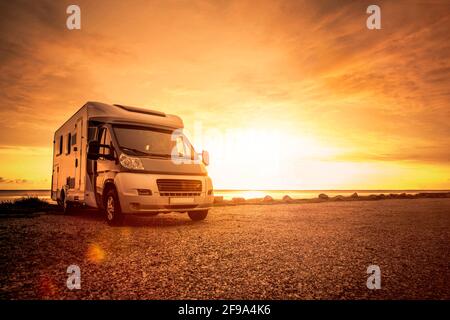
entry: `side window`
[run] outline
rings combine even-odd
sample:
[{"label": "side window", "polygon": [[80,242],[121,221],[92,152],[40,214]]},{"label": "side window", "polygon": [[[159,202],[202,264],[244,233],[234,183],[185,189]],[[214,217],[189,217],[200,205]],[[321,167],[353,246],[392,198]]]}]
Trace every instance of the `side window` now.
[{"label": "side window", "polygon": [[101,143],[102,143],[105,132],[106,129],[104,128],[99,128],[97,131],[97,138],[100,144]]},{"label": "side window", "polygon": [[66,152],[66,154],[70,154],[71,150],[71,134],[70,132],[67,136]]},{"label": "side window", "polygon": [[[108,129],[106,128],[102,128],[101,131],[101,135],[99,140],[100,144],[105,145],[111,145],[111,136]],[[109,149],[102,147],[100,149],[100,154],[107,154],[110,152]]]},{"label": "side window", "polygon": [[105,130],[105,140],[104,144],[109,145],[111,145],[111,136],[109,130]]},{"label": "side window", "polygon": [[75,134],[73,134],[71,139],[71,143],[72,147],[74,145],[76,145],[77,141],[77,137],[76,132]]},{"label": "side window", "polygon": [[59,138],[59,142],[58,149],[59,147],[58,154],[59,155],[61,155],[63,152],[63,138],[62,134]]},{"label": "side window", "polygon": [[[106,132],[106,128],[100,128],[98,134],[98,140],[100,144],[104,144],[105,136]],[[104,148],[102,147],[100,147],[99,152],[100,154],[104,154]]]},{"label": "side window", "polygon": [[96,127],[89,127],[88,130],[88,141],[92,141],[96,139],[97,132],[98,128]]}]

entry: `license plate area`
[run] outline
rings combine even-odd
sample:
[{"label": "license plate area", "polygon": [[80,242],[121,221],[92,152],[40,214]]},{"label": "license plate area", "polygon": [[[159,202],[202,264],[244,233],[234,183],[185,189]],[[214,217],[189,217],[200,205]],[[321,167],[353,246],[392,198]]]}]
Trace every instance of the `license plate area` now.
[{"label": "license plate area", "polygon": [[192,197],[170,197],[169,200],[169,204],[193,204],[194,202],[194,198]]}]

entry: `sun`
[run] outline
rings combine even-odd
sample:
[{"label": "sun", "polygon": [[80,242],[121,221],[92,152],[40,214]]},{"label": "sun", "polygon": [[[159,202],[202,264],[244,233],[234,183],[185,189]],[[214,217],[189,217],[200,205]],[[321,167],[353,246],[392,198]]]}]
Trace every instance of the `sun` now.
[{"label": "sun", "polygon": [[229,129],[221,130],[216,129],[204,132],[201,147],[209,151],[211,159],[211,163],[208,169],[211,176],[217,179],[222,186],[233,186],[233,189],[269,189],[282,188],[285,169],[294,162],[318,158],[333,154],[333,150],[325,148],[312,138],[288,132],[282,128],[246,127],[238,127]]}]

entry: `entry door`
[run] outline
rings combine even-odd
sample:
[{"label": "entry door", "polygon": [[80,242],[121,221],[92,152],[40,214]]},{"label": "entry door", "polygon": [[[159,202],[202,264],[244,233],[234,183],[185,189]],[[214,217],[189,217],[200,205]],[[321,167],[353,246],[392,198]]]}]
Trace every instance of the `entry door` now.
[{"label": "entry door", "polygon": [[75,132],[72,136],[72,145],[74,153],[75,159],[75,189],[79,191],[83,191],[84,183],[82,180],[82,163],[83,155],[82,144],[83,122],[81,118],[76,122]]},{"label": "entry door", "polygon": [[59,187],[58,183],[59,177],[59,164],[55,164],[57,165],[54,165],[52,175],[52,195],[51,195],[53,200],[56,200],[58,196],[58,194],[57,192]]}]

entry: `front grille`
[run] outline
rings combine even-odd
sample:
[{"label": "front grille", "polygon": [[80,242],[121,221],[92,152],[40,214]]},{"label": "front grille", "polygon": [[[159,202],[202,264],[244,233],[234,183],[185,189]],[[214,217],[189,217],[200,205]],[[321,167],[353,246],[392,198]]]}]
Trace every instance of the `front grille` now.
[{"label": "front grille", "polygon": [[199,192],[160,192],[160,196],[166,196],[170,197],[179,196],[186,196],[191,197],[195,196],[199,196],[202,194]]},{"label": "front grille", "polygon": [[179,193],[194,192],[202,192],[202,184],[200,180],[196,180],[174,179],[157,179],[157,184],[159,192],[162,193],[168,192],[170,193],[175,192]]}]

